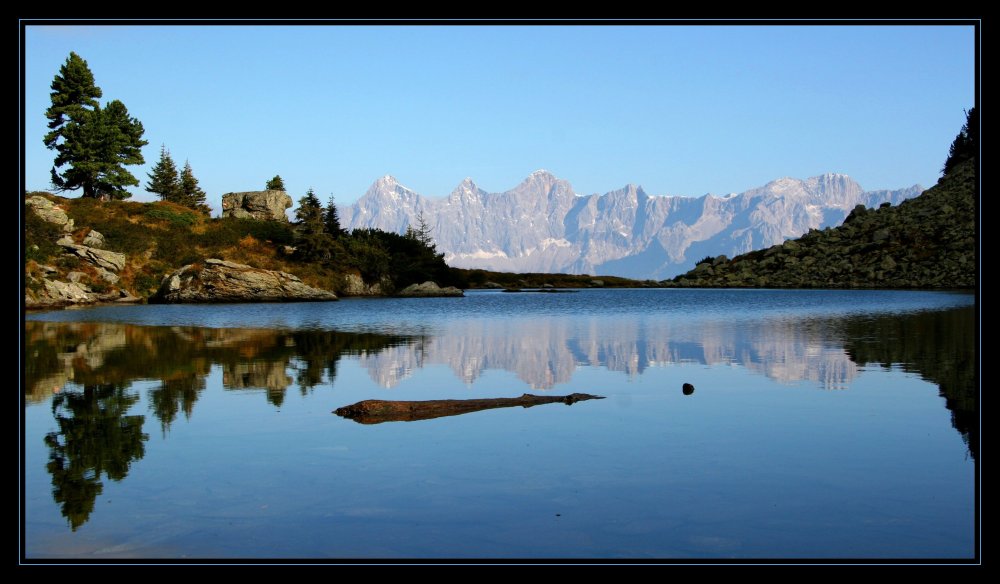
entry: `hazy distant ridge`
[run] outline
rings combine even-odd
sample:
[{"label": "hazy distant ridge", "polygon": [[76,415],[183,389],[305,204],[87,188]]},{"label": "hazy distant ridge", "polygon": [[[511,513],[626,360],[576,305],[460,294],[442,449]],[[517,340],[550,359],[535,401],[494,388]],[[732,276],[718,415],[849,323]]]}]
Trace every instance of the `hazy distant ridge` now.
[{"label": "hazy distant ridge", "polygon": [[446,198],[429,198],[412,191],[388,175],[375,181],[362,198],[341,213],[348,228],[371,227],[403,233],[422,211],[439,249],[451,266],[517,272],[555,272],[617,275],[643,279],[664,279],[689,270],[703,257],[724,254],[730,257],[776,244],[818,228],[840,224],[856,204],[875,207],[886,201],[894,205],[922,193],[920,185],[896,190],[866,191],[846,174],[827,174],[806,179],[782,178],[738,194],[693,197],[648,195],[641,187],[631,184],[603,195],[578,195],[569,182],[540,169],[510,190],[494,194],[481,189],[467,177]]}]

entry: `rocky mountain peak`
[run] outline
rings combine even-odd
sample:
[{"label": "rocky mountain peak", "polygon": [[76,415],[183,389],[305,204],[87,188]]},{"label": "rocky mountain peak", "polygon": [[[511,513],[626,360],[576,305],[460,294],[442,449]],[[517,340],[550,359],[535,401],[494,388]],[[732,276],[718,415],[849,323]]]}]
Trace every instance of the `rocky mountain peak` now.
[{"label": "rocky mountain peak", "polygon": [[376,180],[373,186],[393,188],[399,185],[399,183],[395,177],[389,174],[387,174]]},{"label": "rocky mountain peak", "polygon": [[827,173],[818,176],[812,177],[804,181],[806,187],[815,195],[839,195],[848,194],[855,195],[863,192],[862,187],[850,177],[846,174],[834,173]]}]

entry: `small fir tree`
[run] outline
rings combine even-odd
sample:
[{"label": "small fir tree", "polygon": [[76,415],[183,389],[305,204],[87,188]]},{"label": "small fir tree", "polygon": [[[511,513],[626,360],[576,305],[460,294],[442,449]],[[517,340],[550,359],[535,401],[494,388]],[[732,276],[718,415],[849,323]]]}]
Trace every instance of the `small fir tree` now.
[{"label": "small fir tree", "polygon": [[965,160],[976,157],[979,149],[979,119],[977,109],[974,107],[966,111],[967,119],[960,132],[956,137],[950,147],[948,157],[942,169],[943,174],[947,174],[957,165]]},{"label": "small fir tree", "polygon": [[272,179],[268,180],[265,186],[266,190],[274,190],[285,191],[285,186],[282,179],[279,175],[275,175]]},{"label": "small fir tree", "polygon": [[311,187],[305,196],[300,199],[295,215],[299,225],[299,235],[296,245],[295,257],[302,260],[324,262],[331,260],[334,254],[334,240],[325,231],[324,214],[322,205]]},{"label": "small fir tree", "polygon": [[328,234],[335,239],[339,239],[345,233],[341,226],[338,212],[333,195],[331,195],[324,213],[324,217],[325,229]]},{"label": "small fir tree", "polygon": [[162,200],[178,203],[182,203],[183,195],[181,184],[176,166],[170,154],[165,145],[161,145],[161,152],[159,160],[152,170],[148,175],[149,180],[146,185],[146,190],[157,195]]},{"label": "small fir tree", "polygon": [[207,211],[206,194],[200,187],[197,179],[194,175],[189,161],[185,160],[185,166],[180,177],[180,188],[182,196],[183,204],[191,208],[203,211]]}]

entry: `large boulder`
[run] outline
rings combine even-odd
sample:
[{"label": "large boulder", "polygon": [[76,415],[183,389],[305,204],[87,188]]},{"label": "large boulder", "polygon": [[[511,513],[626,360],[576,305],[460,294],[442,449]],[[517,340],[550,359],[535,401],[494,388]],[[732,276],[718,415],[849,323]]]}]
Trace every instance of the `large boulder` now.
[{"label": "large boulder", "polygon": [[66,232],[72,231],[74,227],[74,222],[68,216],[63,209],[45,197],[35,195],[25,199],[25,205],[30,206],[38,216],[45,221],[59,226]]},{"label": "large boulder", "polygon": [[175,303],[305,301],[323,301],[338,300],[332,292],[311,287],[303,283],[298,277],[288,273],[262,269],[218,259],[206,259],[204,265],[189,264],[166,276],[156,294],[150,298],[150,302]]},{"label": "large boulder", "polygon": [[222,198],[222,217],[247,218],[285,222],[289,221],[284,211],[292,206],[292,198],[284,191],[272,190],[264,191],[225,193]]},{"label": "large boulder", "polygon": [[413,284],[405,288],[396,295],[402,297],[461,297],[465,295],[462,290],[452,286],[442,288],[432,281],[427,281],[421,284]]}]

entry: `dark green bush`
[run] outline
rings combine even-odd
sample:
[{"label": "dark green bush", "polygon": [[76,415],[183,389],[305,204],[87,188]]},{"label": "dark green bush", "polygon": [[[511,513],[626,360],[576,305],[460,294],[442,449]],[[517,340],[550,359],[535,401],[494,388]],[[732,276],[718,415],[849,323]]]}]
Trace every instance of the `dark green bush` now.
[{"label": "dark green bush", "polygon": [[145,216],[152,219],[163,220],[168,222],[176,226],[189,226],[197,223],[197,216],[192,212],[178,212],[165,208],[157,206],[148,206],[145,211]]},{"label": "dark green bush", "polygon": [[250,235],[261,242],[270,241],[277,245],[291,245],[294,241],[294,234],[291,227],[286,223],[248,219],[223,218],[225,219],[215,219],[207,223],[205,232],[198,237],[199,243],[205,247],[214,248],[222,248],[236,246],[243,237]]}]

